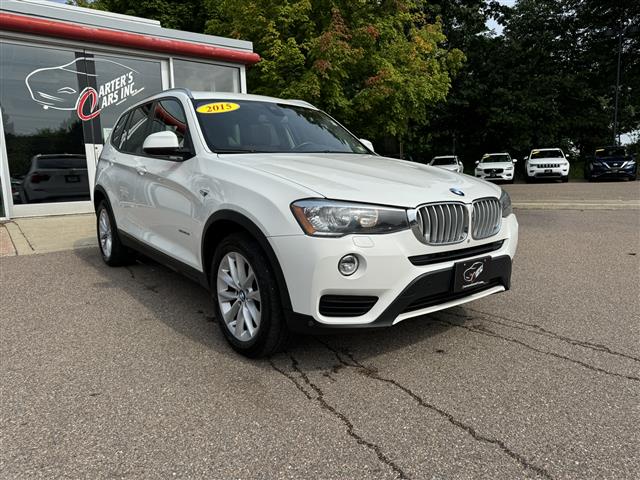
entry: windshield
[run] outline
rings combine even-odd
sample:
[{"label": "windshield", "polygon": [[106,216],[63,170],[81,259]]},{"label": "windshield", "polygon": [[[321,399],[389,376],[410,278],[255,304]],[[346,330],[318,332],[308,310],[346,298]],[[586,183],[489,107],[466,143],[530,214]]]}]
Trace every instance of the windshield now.
[{"label": "windshield", "polygon": [[595,155],[597,158],[618,157],[626,157],[626,149],[623,147],[606,147],[604,148],[600,148],[595,151]]},{"label": "windshield", "polygon": [[362,154],[371,153],[357,139],[327,115],[314,109],[278,103],[241,100],[227,101],[208,99],[194,101],[198,118],[208,145],[213,151],[224,153],[251,153],[258,152],[291,153],[297,152],[312,153],[351,153]]},{"label": "windshield", "polygon": [[449,165],[453,165],[457,164],[455,157],[436,157],[432,160],[431,165],[436,166]]},{"label": "windshield", "polygon": [[542,158],[563,158],[563,155],[561,151],[556,149],[557,150],[533,150],[530,157],[531,159]]},{"label": "windshield", "polygon": [[509,155],[507,154],[487,154],[482,157],[481,162],[485,163],[504,162],[510,162],[512,161]]}]

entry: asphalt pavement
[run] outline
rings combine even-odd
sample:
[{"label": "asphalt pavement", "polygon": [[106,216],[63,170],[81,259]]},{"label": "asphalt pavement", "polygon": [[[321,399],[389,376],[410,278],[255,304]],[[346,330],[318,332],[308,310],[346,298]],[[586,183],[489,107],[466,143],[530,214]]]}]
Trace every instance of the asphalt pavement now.
[{"label": "asphalt pavement", "polygon": [[124,268],[106,268],[94,248],[0,259],[1,290],[0,315],[0,478],[52,478],[431,479],[470,478],[635,479],[640,471],[640,215],[635,210],[518,210],[521,229],[511,291],[403,323],[386,330],[294,339],[287,352],[259,361],[246,360],[230,350],[217,327],[207,292],[183,277],[151,262]]}]

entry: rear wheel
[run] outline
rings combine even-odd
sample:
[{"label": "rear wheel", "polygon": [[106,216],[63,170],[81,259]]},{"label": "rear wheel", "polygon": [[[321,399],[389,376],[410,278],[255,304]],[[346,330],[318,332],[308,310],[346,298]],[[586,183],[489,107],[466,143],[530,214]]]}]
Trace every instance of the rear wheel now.
[{"label": "rear wheel", "polygon": [[99,204],[97,211],[97,231],[98,243],[102,258],[105,263],[110,266],[120,266],[132,263],[134,259],[133,253],[121,243],[118,233],[116,224],[108,204],[104,199]]},{"label": "rear wheel", "polygon": [[246,234],[233,234],[224,239],[218,247],[214,255],[211,271],[211,282],[213,297],[219,325],[225,337],[234,349],[245,356],[254,358],[268,356],[278,351],[285,345],[288,335],[275,276],[271,267],[258,243]]}]

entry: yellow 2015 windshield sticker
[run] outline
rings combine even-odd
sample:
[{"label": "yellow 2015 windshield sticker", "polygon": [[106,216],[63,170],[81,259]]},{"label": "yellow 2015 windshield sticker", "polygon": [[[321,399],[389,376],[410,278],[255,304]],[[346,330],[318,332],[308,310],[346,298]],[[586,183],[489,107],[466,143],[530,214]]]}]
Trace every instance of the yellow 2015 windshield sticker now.
[{"label": "yellow 2015 windshield sticker", "polygon": [[211,103],[205,104],[200,106],[196,109],[198,113],[209,114],[225,113],[233,111],[239,109],[240,107],[237,103],[223,102],[217,102],[215,103]]}]

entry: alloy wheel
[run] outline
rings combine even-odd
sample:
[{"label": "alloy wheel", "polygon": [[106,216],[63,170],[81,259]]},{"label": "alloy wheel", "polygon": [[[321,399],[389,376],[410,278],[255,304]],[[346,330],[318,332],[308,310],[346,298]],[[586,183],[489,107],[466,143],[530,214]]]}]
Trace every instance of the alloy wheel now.
[{"label": "alloy wheel", "polygon": [[112,230],[111,228],[109,216],[105,207],[100,212],[98,226],[98,233],[101,249],[104,256],[107,260],[111,257],[113,240]]},{"label": "alloy wheel", "polygon": [[246,342],[255,337],[259,330],[261,318],[261,300],[259,287],[253,268],[245,257],[237,252],[229,252],[222,259],[218,267],[217,278],[217,298],[224,321],[228,329],[236,339]]}]

